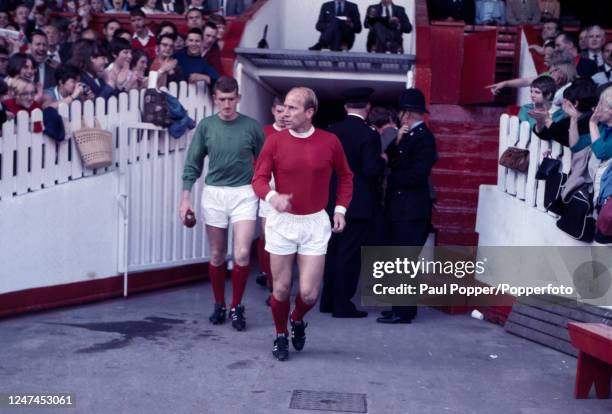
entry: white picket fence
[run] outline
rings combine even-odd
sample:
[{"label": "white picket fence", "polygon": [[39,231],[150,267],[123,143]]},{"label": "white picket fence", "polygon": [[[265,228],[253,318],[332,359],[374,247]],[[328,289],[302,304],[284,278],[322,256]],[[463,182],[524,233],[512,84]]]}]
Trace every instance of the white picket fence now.
[{"label": "white picket fence", "polygon": [[[118,234],[119,272],[134,271],[175,266],[204,261],[208,256],[207,245],[201,221],[191,230],[184,228],[178,217],[178,205],[182,184],[181,176],[187,149],[192,138],[193,130],[178,139],[171,138],[166,129],[140,122],[140,111],[144,91],[133,90],[105,101],[101,98],[83,103],[76,101],[69,106],[62,104],[57,111],[65,118],[66,140],[57,143],[41,133],[31,133],[31,122],[42,121],[42,112],[36,109],[29,118],[27,112],[20,112],[14,121],[5,122],[0,139],[0,209],[3,201],[96,175],[112,173],[119,174],[119,190],[117,195],[120,227]],[[112,133],[115,145],[114,164],[98,171],[84,168],[71,134],[86,124],[91,127],[96,119],[102,128]],[[168,92],[177,97],[196,123],[213,112],[212,101],[204,85],[182,83],[170,85]],[[195,204],[199,202],[203,180],[198,180],[193,190]]]},{"label": "white picket fence", "polygon": [[544,192],[545,182],[535,178],[538,167],[542,160],[544,152],[550,150],[552,158],[561,158],[563,171],[568,173],[571,163],[571,154],[569,150],[565,149],[557,142],[540,140],[531,130],[528,122],[520,122],[518,117],[505,114],[500,117],[499,158],[508,147],[516,147],[529,150],[530,158],[528,171],[524,174],[498,165],[498,189],[523,201],[529,206],[545,212],[544,201]]}]

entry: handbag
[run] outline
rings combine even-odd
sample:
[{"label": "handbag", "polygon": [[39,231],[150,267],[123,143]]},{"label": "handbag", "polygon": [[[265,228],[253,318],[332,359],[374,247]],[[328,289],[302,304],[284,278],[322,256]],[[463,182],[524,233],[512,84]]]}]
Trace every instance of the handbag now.
[{"label": "handbag", "polygon": [[558,215],[561,215],[563,211],[564,205],[561,198],[561,192],[568,178],[567,174],[560,172],[556,172],[547,177],[545,182],[544,201],[544,207],[549,211]]},{"label": "handbag", "polygon": [[503,153],[499,160],[499,164],[510,169],[523,173],[527,173],[529,166],[529,150],[515,147],[508,147]]},{"label": "handbag", "polygon": [[535,180],[546,180],[550,175],[554,173],[558,173],[562,165],[561,160],[549,157],[545,157],[542,161],[539,166],[535,176]]},{"label": "handbag", "polygon": [[165,94],[153,88],[150,88],[145,91],[143,102],[142,115],[142,121],[166,128],[172,124],[172,120],[170,116],[169,108]]},{"label": "handbag", "polygon": [[565,204],[561,216],[556,223],[557,227],[575,239],[586,242],[592,242],[595,235],[596,223],[593,214],[593,209],[592,194],[586,191],[584,186],[574,192]]},{"label": "handbag", "polygon": [[612,236],[612,197],[608,197],[599,211],[597,221],[597,231],[604,236]]},{"label": "handbag", "polygon": [[74,141],[81,157],[82,162],[84,167],[91,169],[103,168],[112,165],[113,155],[113,140],[112,133],[101,128],[99,121],[95,119],[93,128],[89,128],[83,121],[83,128],[73,132]]}]

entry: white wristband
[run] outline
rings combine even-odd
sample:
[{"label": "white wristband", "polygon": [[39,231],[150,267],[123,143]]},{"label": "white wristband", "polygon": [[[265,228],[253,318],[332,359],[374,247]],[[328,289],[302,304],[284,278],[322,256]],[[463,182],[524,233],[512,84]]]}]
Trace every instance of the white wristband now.
[{"label": "white wristband", "polygon": [[338,213],[344,215],[346,215],[346,211],[347,211],[346,207],[339,205],[337,205],[334,210],[334,213]]},{"label": "white wristband", "polygon": [[269,202],[272,197],[278,194],[276,191],[272,190],[266,195],[265,200],[267,202]]}]

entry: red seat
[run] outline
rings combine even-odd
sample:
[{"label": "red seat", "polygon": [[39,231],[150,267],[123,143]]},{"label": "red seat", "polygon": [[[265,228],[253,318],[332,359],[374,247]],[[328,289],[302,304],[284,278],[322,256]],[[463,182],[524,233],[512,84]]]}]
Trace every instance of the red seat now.
[{"label": "red seat", "polygon": [[606,399],[610,398],[611,381],[612,371],[612,327],[599,323],[576,323],[570,322],[568,327],[572,345],[579,350],[578,361],[574,394],[577,399],[588,398],[589,392],[594,382],[597,398],[602,399]]}]

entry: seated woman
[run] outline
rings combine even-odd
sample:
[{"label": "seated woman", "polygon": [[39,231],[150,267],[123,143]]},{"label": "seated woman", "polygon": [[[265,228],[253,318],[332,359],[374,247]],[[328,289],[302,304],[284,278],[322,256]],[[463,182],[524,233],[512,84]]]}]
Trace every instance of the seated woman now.
[{"label": "seated woman", "polygon": [[[29,115],[36,109],[42,109],[42,107],[39,103],[35,101],[36,91],[36,86],[32,81],[17,77],[7,79],[7,83],[9,90],[9,94],[13,97],[2,102],[5,109],[16,117],[20,111],[26,111]],[[42,132],[42,122],[35,122],[32,127],[32,131],[36,133]]]},{"label": "seated woman", "polygon": [[44,91],[45,95],[43,107],[52,107],[57,109],[60,103],[65,103],[69,105],[75,100],[80,99],[78,100],[94,99],[93,93],[89,90],[85,94],[84,85],[80,81],[79,69],[69,64],[64,64],[56,71],[55,76],[57,86],[55,87],[49,88]]},{"label": "seated woman", "polygon": [[533,129],[539,138],[548,141],[553,140],[570,149],[573,154],[591,145],[591,138],[589,124],[593,108],[597,102],[596,85],[590,78],[578,78],[563,92],[563,112],[568,116],[558,121],[553,120],[548,111],[539,109],[535,109],[528,114],[537,121]]},{"label": "seated woman", "polygon": [[553,108],[552,103],[553,98],[557,89],[557,85],[555,81],[551,76],[544,75],[537,78],[531,83],[530,92],[532,103],[521,106],[518,117],[521,122],[528,121],[532,129],[536,122],[537,121],[528,114],[535,109],[544,110],[548,111],[553,121],[557,121],[564,117],[564,114],[562,110]]},{"label": "seated woman", "polygon": [[598,104],[591,117],[589,123],[589,127],[592,145],[591,146],[593,153],[599,160],[606,161],[612,157],[612,85],[604,90],[600,97]]}]

